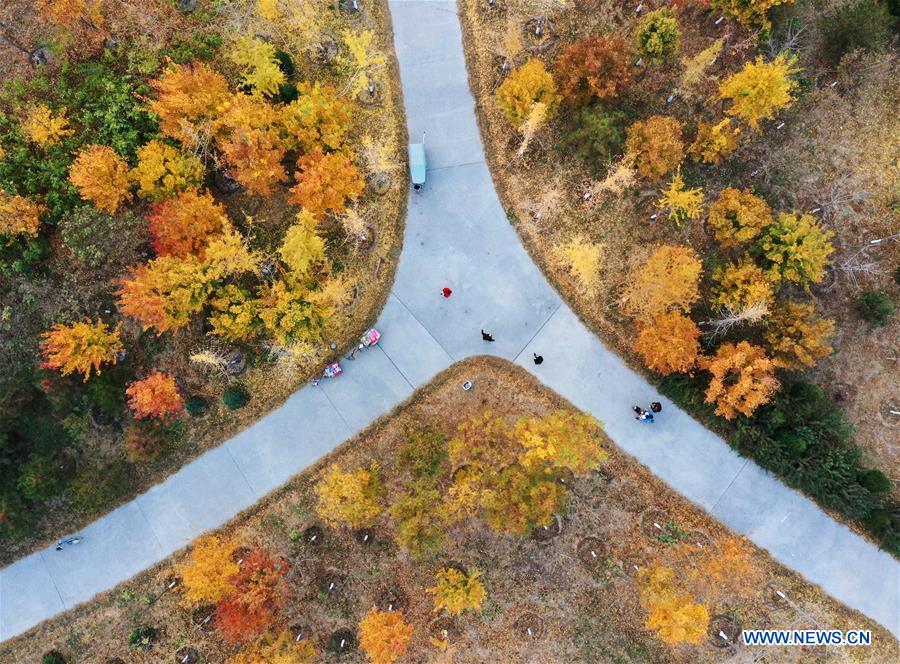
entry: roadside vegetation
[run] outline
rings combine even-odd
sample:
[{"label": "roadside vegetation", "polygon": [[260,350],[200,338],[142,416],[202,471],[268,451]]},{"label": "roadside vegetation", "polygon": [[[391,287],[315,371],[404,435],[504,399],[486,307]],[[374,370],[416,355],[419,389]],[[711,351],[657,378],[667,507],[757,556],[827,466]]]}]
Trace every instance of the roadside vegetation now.
[{"label": "roadside vegetation", "polygon": [[101,0],[12,0],[0,9],[0,178],[0,533],[3,563],[109,509],[276,406],[358,337],[380,312],[391,282],[402,234],[405,193],[397,170],[404,140],[386,6],[283,2],[279,0],[159,0],[116,2]]},{"label": "roadside vegetation", "polygon": [[[883,662],[897,658],[897,642],[883,629],[839,604],[680,497],[603,435],[602,425],[541,386],[521,369],[495,359],[475,358],[447,370],[405,404],[230,523],[121,586],[0,646],[0,658],[21,661],[157,662],[162,661],[291,664],[316,661],[431,662],[533,661],[540,662],[712,662],[752,660],[760,654],[738,644],[739,629],[755,627],[872,629],[873,644],[866,648],[766,648],[766,656],[778,662],[854,661]],[[473,381],[472,391],[459,389],[463,380]]]},{"label": "roadside vegetation", "polygon": [[612,345],[660,384],[662,390],[728,438],[732,444],[897,554],[900,550],[898,479],[900,413],[896,397],[900,239],[897,214],[898,89],[895,6],[880,1],[739,3],[726,0],[624,3],[606,1],[464,0],[464,28],[471,82],[479,101],[481,127],[499,192],[530,251],[585,320]]}]

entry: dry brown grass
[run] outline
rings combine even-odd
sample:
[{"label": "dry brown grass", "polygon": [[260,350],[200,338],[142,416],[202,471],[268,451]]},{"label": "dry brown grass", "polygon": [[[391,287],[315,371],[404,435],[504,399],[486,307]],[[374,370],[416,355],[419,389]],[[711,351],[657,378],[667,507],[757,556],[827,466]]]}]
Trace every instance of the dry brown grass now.
[{"label": "dry brown grass", "polygon": [[[536,135],[524,157],[517,157],[519,137],[499,111],[492,95],[504,77],[503,58],[512,69],[537,56],[550,68],[564,45],[583,37],[611,32],[628,37],[638,18],[632,4],[606,0],[543,4],[540,11],[524,0],[499,1],[502,10],[488,10],[486,0],[461,0],[460,7],[470,84],[475,95],[479,124],[496,187],[506,210],[531,255],[587,324],[637,369],[646,371],[633,349],[634,325],[620,310],[621,292],[630,267],[640,263],[653,245],[688,244],[703,256],[714,246],[701,221],[677,229],[654,205],[660,186],[642,180],[625,193],[601,188],[601,177],[591,173],[576,159],[554,149],[563,125],[561,118]],[[898,122],[895,110],[900,99],[895,55],[849,59],[838,76],[810,60],[815,34],[800,53],[805,77],[818,85],[785,114],[787,129],[744,136],[737,152],[722,167],[703,169],[698,177],[709,203],[725,185],[760,189],[777,209],[824,207],[822,219],[836,234],[835,265],[850,259],[868,240],[900,232],[895,204],[900,176],[896,162]],[[899,317],[886,328],[874,329],[859,320],[854,307],[861,288],[884,288],[897,299],[899,290],[891,275],[900,260],[900,242],[893,241],[868,252],[881,274],[857,274],[858,287],[847,273],[840,274],[834,287],[812,289],[819,308],[836,322],[835,353],[810,376],[843,401],[846,414],[857,427],[856,441],[867,455],[867,462],[883,470],[895,483],[895,495],[900,495],[900,445],[883,413],[886,404],[897,402]],[[704,101],[714,96],[717,80],[740,67],[754,52],[753,38],[731,21],[713,26],[714,17],[691,8],[681,17],[682,57],[692,57],[724,36],[725,48],[708,71],[710,77],[688,97],[681,95],[666,103],[682,71],[676,64],[640,69],[628,104],[641,115],[670,114],[687,119],[684,136],[690,141],[696,120],[709,108],[721,110],[720,103]],[[553,255],[554,248],[578,236],[606,246],[596,288],[586,291]],[[529,48],[527,38],[513,50],[505,34],[521,35],[526,19],[538,15],[549,16],[558,37],[545,48]],[[821,6],[800,2],[796,8],[804,25],[814,25]],[[665,3],[644,2],[645,13]]]},{"label": "dry brown grass", "polygon": [[[165,352],[154,360],[160,369],[176,373],[189,393],[209,398],[210,414],[199,420],[185,417],[186,431],[181,442],[154,460],[132,467],[131,491],[120,499],[124,501],[158,482],[207,449],[222,442],[284,402],[297,389],[355,344],[358,337],[375,322],[387,299],[401,249],[407,196],[404,171],[406,134],[398,72],[393,53],[393,36],[386,2],[368,2],[360,18],[350,19],[329,9],[326,2],[309,4],[321,16],[313,34],[340,43],[342,29],[371,30],[375,36],[373,47],[385,57],[385,63],[377,69],[377,79],[383,90],[380,102],[372,106],[357,105],[353,112],[350,142],[358,149],[360,173],[387,172],[391,177],[390,189],[380,197],[367,189],[353,209],[369,228],[370,241],[360,244],[346,238],[340,218],[327,218],[323,224],[329,255],[338,257],[354,292],[352,302],[336,314],[327,328],[325,342],[296,360],[277,360],[262,349],[251,360],[246,371],[235,379],[190,362],[188,357],[202,348],[229,349],[227,344],[204,340],[202,322],[175,333]],[[221,4],[219,13],[201,14],[202,1],[196,14],[180,15],[170,0],[121,3],[106,13],[112,33],[144,40],[155,49],[196,30],[217,33],[260,27],[252,11],[254,0],[232,0]],[[287,202],[287,183],[267,199],[237,193],[222,200],[240,230],[274,249],[298,210]],[[78,514],[61,498],[50,502],[39,525],[24,539],[6,542],[0,555],[0,564],[10,562],[99,516],[99,513]],[[309,57],[313,47],[299,39],[294,31],[286,30],[276,40],[293,54],[299,80],[319,80],[343,87],[348,72],[339,65],[325,68]],[[123,455],[116,432],[87,430],[83,442],[92,459],[120,459]],[[47,35],[40,24],[35,25],[30,0],[16,0],[2,10],[25,19],[19,29],[25,34]],[[253,397],[241,410],[229,411],[220,401],[225,387],[239,382]],[[32,70],[7,62],[14,70],[0,68],[0,80],[13,74],[30,75]],[[223,56],[214,65],[226,71],[232,66]],[[126,328],[137,337],[139,325],[125,320]],[[304,24],[303,35],[311,27]]]},{"label": "dry brown grass", "polygon": [[[685,580],[707,573],[721,546],[733,534],[669,488],[607,439],[603,444],[611,455],[601,471],[570,482],[571,495],[561,535],[547,543],[497,534],[473,523],[451,529],[444,551],[434,559],[414,561],[391,542],[392,525],[384,516],[375,527],[376,543],[362,548],[347,531],[325,529],[319,547],[291,541],[288,534],[316,524],[313,487],[328,463],[354,468],[377,459],[385,469],[388,492],[395,492],[407,473],[393,464],[397,446],[410,429],[426,427],[451,433],[460,421],[487,408],[508,419],[543,414],[572,406],[520,369],[494,358],[475,358],[453,366],[395,410],[219,530],[249,546],[261,546],[285,556],[293,566],[290,599],[276,628],[301,623],[311,626],[313,642],[319,647],[335,629],[356,625],[384,588],[403,591],[410,599],[405,618],[416,627],[409,653],[401,661],[438,661],[438,653],[429,642],[427,628],[434,616],[429,594],[437,566],[451,560],[482,571],[489,595],[481,614],[457,618],[461,636],[451,644],[456,662],[681,662],[754,661],[761,651],[718,649],[710,645],[667,647],[645,629],[636,584],[628,570],[657,562],[674,567]],[[200,651],[203,661],[221,662],[235,650],[223,646],[215,633],[202,633],[190,623],[190,609],[181,604],[177,592],[162,592],[175,564],[185,558],[184,550],[128,582],[0,647],[0,661],[37,662],[42,653],[55,648],[74,662],[102,662],[115,655],[130,663],[170,661],[176,649],[188,643]],[[749,560],[740,584],[696,584],[713,613],[735,615],[744,627],[872,628],[874,647],[828,650],[827,661],[894,661],[898,643],[884,630],[840,604],[771,559],[766,553],[748,545]],[[710,541],[703,549],[684,543],[667,544],[642,532],[642,516],[659,509],[695,542],[703,535]],[[600,538],[609,548],[609,557],[599,570],[588,570],[575,555],[579,541],[588,536]],[[125,639],[135,624],[157,626],[163,636],[148,654],[129,650]],[[512,626],[525,611],[537,614],[545,627],[540,638],[530,641],[515,634]],[[800,649],[766,651],[767,662],[820,662],[825,653]],[[348,581],[340,596],[322,596],[316,584],[323,570],[338,570]],[[762,601],[764,588],[770,581],[790,599],[790,604],[774,609]],[[473,381],[474,389],[466,393],[458,386],[465,379]],[[360,654],[342,661],[363,661]]]}]

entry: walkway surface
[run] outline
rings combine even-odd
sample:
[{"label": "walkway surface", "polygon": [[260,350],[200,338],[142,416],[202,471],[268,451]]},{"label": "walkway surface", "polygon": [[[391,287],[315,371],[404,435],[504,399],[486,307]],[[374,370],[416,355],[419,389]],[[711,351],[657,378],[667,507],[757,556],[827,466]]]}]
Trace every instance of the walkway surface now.
[{"label": "walkway surface", "polygon": [[[298,391],[284,405],[232,439],[198,458],[162,483],[82,530],[83,542],[57,553],[52,547],[29,556],[0,571],[0,639],[7,639],[133,576],[255,502],[402,401],[452,363],[475,354],[493,354],[520,364],[552,389],[604,422],[611,438],[671,486],[838,599],[900,635],[900,578],[896,561],[823,513],[817,506],[736,453],[727,444],[672,404],[664,401],[664,417],[652,428],[634,421],[629,407],[657,396],[649,384],[600,343],[577,319],[530,260],[499,204],[484,157],[467,79],[455,2],[400,0],[390,2],[410,136],[417,137],[427,130],[428,182],[422,193],[410,196],[404,248],[393,291],[377,325],[384,335],[378,347],[357,355],[340,378]],[[497,337],[492,345],[480,340],[481,327]],[[532,351],[546,357],[539,367],[530,362]],[[454,289],[450,300],[439,296],[444,285]]]}]

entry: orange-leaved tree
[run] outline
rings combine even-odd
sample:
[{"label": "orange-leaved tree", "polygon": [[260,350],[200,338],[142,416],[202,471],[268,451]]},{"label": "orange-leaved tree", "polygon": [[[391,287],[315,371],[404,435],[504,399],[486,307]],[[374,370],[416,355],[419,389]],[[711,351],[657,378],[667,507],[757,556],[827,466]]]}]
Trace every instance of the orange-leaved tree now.
[{"label": "orange-leaved tree", "polygon": [[629,51],[623,38],[610,35],[596,37],[589,37],[570,44],[557,59],[555,67],[559,83],[560,91],[565,98],[577,104],[584,104],[596,99],[607,101],[615,100],[633,82],[632,71],[629,61]]},{"label": "orange-leaved tree", "polygon": [[346,154],[340,152],[326,153],[318,147],[298,159],[299,170],[296,174],[297,183],[291,190],[291,202],[301,206],[317,219],[321,219],[327,211],[338,213],[345,211],[347,200],[356,200],[364,189],[364,183],[357,168]]},{"label": "orange-leaved tree", "polygon": [[685,147],[682,137],[682,125],[675,117],[654,115],[642,121],[637,121],[628,127],[625,148],[634,160],[635,166],[641,175],[652,180],[658,180],[678,166],[684,157]]},{"label": "orange-leaved tree", "polygon": [[228,221],[224,208],[207,192],[199,193],[192,191],[186,191],[153,206],[147,218],[153,247],[158,255],[184,256],[190,254],[202,255],[210,236],[220,233]]},{"label": "orange-leaved tree", "polygon": [[208,602],[215,603],[233,591],[233,587],[229,580],[240,571],[240,567],[232,558],[237,545],[231,540],[224,540],[217,536],[212,535],[199,538],[194,544],[188,561],[176,566],[177,573],[181,576],[185,600],[194,603]]},{"label": "orange-leaved tree", "polygon": [[0,187],[0,236],[9,235],[37,236],[40,228],[40,218],[44,211],[44,207],[22,196],[10,194]]},{"label": "orange-leaved tree", "polygon": [[746,189],[741,190],[730,187],[723,189],[716,201],[709,208],[709,225],[721,247],[733,247],[753,240],[773,221],[771,209],[764,200]]},{"label": "orange-leaved tree", "polygon": [[119,328],[111,329],[102,321],[93,322],[88,319],[67,325],[56,324],[47,332],[42,335],[44,340],[41,345],[41,350],[46,362],[46,366],[59,371],[65,376],[75,372],[82,373],[85,382],[90,377],[92,370],[99,374],[103,363],[116,364],[118,354],[123,348]]},{"label": "orange-leaved tree", "polygon": [[545,117],[549,119],[555,115],[561,98],[557,91],[557,87],[552,75],[547,71],[543,63],[537,59],[531,59],[523,65],[509,74],[497,90],[495,94],[496,101],[500,109],[511,123],[517,128],[525,122],[535,104],[543,104],[545,108]]},{"label": "orange-leaved tree", "polygon": [[346,525],[355,528],[372,524],[383,511],[381,500],[384,493],[379,468],[376,463],[370,469],[362,468],[347,472],[343,471],[336,465],[332,465],[316,486],[316,492],[318,496],[317,513],[331,526]]},{"label": "orange-leaved tree", "polygon": [[373,664],[392,664],[403,655],[411,638],[414,628],[405,621],[401,611],[383,611],[371,609],[359,624],[359,635],[360,645]]},{"label": "orange-leaved tree", "polygon": [[698,644],[706,637],[706,632],[709,621],[709,612],[707,606],[695,602],[693,597],[687,593],[679,591],[675,585],[675,571],[670,568],[657,565],[640,570],[638,578],[641,602],[648,614],[645,623],[647,628],[655,631],[659,638],[672,646],[683,643]]},{"label": "orange-leaved tree", "polygon": [[664,245],[655,250],[644,263],[631,271],[628,286],[625,291],[624,308],[633,317],[647,321],[652,320],[654,316],[669,311],[689,312],[693,303],[699,299],[699,281],[703,265],[692,248]]},{"label": "orange-leaved tree", "polygon": [[268,196],[276,184],[287,179],[282,163],[286,150],[285,144],[279,130],[279,112],[273,105],[259,98],[239,93],[233,95],[225,113],[214,123],[218,144],[231,175],[241,184],[258,195]]},{"label": "orange-leaved tree", "polygon": [[658,313],[648,322],[642,323],[635,344],[637,350],[641,355],[647,367],[663,375],[691,371],[696,365],[699,357],[700,347],[699,343],[700,329],[692,319],[678,311]]},{"label": "orange-leaved tree", "polygon": [[835,324],[833,320],[817,317],[814,304],[788,300],[778,307],[769,320],[765,336],[771,351],[774,364],[781,368],[796,370],[812,367],[819,360],[830,355],[833,351],[830,341],[834,331]]},{"label": "orange-leaved tree", "polygon": [[219,73],[200,60],[188,64],[176,65],[171,63],[157,79],[151,81],[150,85],[156,93],[156,99],[149,101],[150,108],[160,119],[160,127],[166,135],[179,141],[186,146],[195,147],[209,139],[212,129],[212,123],[227,107],[231,97],[226,79]]},{"label": "orange-leaved tree", "polygon": [[216,614],[216,625],[225,641],[232,643],[243,641],[261,635],[274,621],[276,612],[283,606],[287,598],[287,586],[284,577],[290,570],[290,565],[280,557],[273,556],[263,549],[256,549],[247,555],[240,567],[239,571],[231,577],[230,582],[234,590],[220,602]]},{"label": "orange-leaved tree", "polygon": [[203,263],[198,257],[188,256],[181,258],[173,256],[162,256],[136,268],[131,278],[123,280],[117,294],[121,312],[139,321],[145,329],[153,328],[160,333],[186,326],[192,315],[200,311],[206,303],[211,291],[211,284]]},{"label": "orange-leaved tree", "polygon": [[774,287],[768,274],[745,255],[735,263],[731,263],[716,269],[713,273],[712,278],[716,283],[715,294],[711,301],[712,306],[734,312],[742,311],[751,306],[760,306],[768,310],[774,301]]},{"label": "orange-leaved tree", "polygon": [[69,180],[77,188],[82,199],[90,201],[99,209],[115,214],[123,203],[127,202],[131,197],[128,163],[111,148],[103,145],[89,145],[81,151],[71,166],[69,172]]},{"label": "orange-leaved tree", "polygon": [[434,597],[434,611],[439,612],[443,610],[452,615],[458,615],[467,610],[479,612],[487,596],[486,588],[480,578],[481,574],[479,570],[475,569],[465,572],[455,567],[446,567],[438,570],[435,574],[435,586],[425,590]]},{"label": "orange-leaved tree", "polygon": [[174,377],[158,371],[154,371],[145,378],[130,383],[126,390],[129,406],[136,419],[152,418],[162,420],[168,419],[184,410],[184,401],[178,390]]},{"label": "orange-leaved tree", "polygon": [[775,365],[762,348],[744,341],[735,344],[728,342],[722,344],[717,350],[714,356],[705,358],[701,362],[701,366],[713,375],[706,392],[706,403],[716,403],[715,413],[730,420],[741,414],[749,417],[760,406],[768,403],[781,386],[775,375]]}]

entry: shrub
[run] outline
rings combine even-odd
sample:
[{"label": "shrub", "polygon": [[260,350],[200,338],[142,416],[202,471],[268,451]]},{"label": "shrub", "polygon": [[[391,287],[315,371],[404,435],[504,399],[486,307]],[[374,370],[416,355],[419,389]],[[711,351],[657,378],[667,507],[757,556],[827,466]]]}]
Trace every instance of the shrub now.
[{"label": "shrub", "polygon": [[530,59],[527,63],[510,73],[497,90],[495,95],[498,106],[510,122],[517,128],[524,123],[536,102],[546,105],[546,116],[549,118],[555,115],[560,99],[554,79],[540,60]]},{"label": "shrub", "polygon": [[276,50],[274,56],[279,68],[286,78],[290,79],[295,74],[295,66],[293,60],[289,54],[281,50]]},{"label": "shrub", "polygon": [[41,664],[66,664],[66,661],[63,656],[59,652],[55,651],[51,651],[43,655],[41,659]]},{"label": "shrub", "polygon": [[441,431],[422,430],[416,429],[408,433],[397,454],[397,461],[400,467],[408,470],[414,478],[427,477],[435,477],[440,471],[442,466],[447,458],[447,442],[446,435]]},{"label": "shrub", "polygon": [[133,648],[146,651],[151,648],[157,637],[158,632],[156,628],[149,626],[137,626],[130,631],[128,639],[129,645]]},{"label": "shrub", "polygon": [[648,13],[638,24],[635,35],[636,46],[639,53],[651,63],[660,64],[672,60],[678,49],[680,38],[680,32],[677,19],[673,11],[668,8],[662,8]]},{"label": "shrub", "polygon": [[206,399],[200,396],[194,396],[187,398],[184,402],[184,407],[186,412],[193,417],[198,417],[204,415],[207,411],[208,407],[208,403]]},{"label": "shrub", "polygon": [[864,524],[873,532],[877,534],[890,530],[893,524],[890,514],[887,510],[881,509],[874,509],[864,520]]},{"label": "shrub", "polygon": [[860,0],[845,5],[832,14],[825,14],[819,19],[824,42],[823,49],[826,56],[833,64],[837,64],[846,53],[858,49],[869,51],[879,51],[889,44],[894,20],[886,4],[877,0]]},{"label": "shrub", "polygon": [[64,487],[66,478],[62,474],[59,462],[47,456],[36,454],[31,454],[19,470],[19,476],[17,482],[17,486],[22,496],[28,499],[47,499],[59,493]]},{"label": "shrub", "polygon": [[476,568],[467,573],[453,567],[447,567],[437,571],[435,575],[436,585],[425,590],[434,596],[434,611],[438,612],[443,610],[452,615],[458,615],[467,610],[479,612],[487,595],[484,585],[480,578],[480,573]]},{"label": "shrub", "polygon": [[596,172],[600,172],[612,158],[620,153],[625,137],[623,126],[627,116],[623,112],[615,110],[606,110],[600,103],[589,107],[583,108],[574,113],[566,131],[562,132],[560,143],[560,151],[567,155],[574,155],[585,162]]},{"label": "shrub", "polygon": [[632,73],[629,61],[629,55],[623,39],[612,36],[587,38],[569,45],[555,62],[561,95],[577,104],[585,104],[594,99],[610,101],[618,97],[632,83]]},{"label": "shrub", "polygon": [[860,473],[860,482],[862,486],[872,493],[884,493],[888,492],[892,489],[893,485],[890,479],[882,472],[876,469],[870,469]]},{"label": "shrub", "polygon": [[113,504],[128,493],[131,487],[127,465],[123,462],[112,462],[100,465],[90,465],[80,468],[70,485],[72,506],[81,513],[91,515],[97,513]]},{"label": "shrub", "polygon": [[881,290],[877,291],[865,291],[858,299],[856,305],[857,311],[862,319],[875,326],[884,326],[895,312],[896,306],[894,302],[886,292]]},{"label": "shrub", "polygon": [[151,423],[130,423],[125,430],[122,441],[122,445],[126,458],[133,463],[140,463],[152,460],[160,453],[166,443],[165,432],[161,427]]},{"label": "shrub", "polygon": [[[144,220],[128,210],[115,215],[110,215],[90,206],[82,205],[66,213],[58,223],[59,237],[81,267],[95,271],[116,271],[141,261],[141,249],[149,237]],[[115,238],[115,242],[110,242],[110,238]]]},{"label": "shrub", "polygon": [[222,399],[225,406],[230,410],[235,410],[244,406],[249,401],[250,396],[246,390],[239,386],[234,386],[226,389],[223,394]]},{"label": "shrub", "polygon": [[683,158],[685,146],[682,140],[682,125],[677,119],[667,116],[650,116],[646,120],[633,123],[627,130],[626,152],[633,156],[637,170],[642,176],[654,180],[658,180],[677,167]]}]

